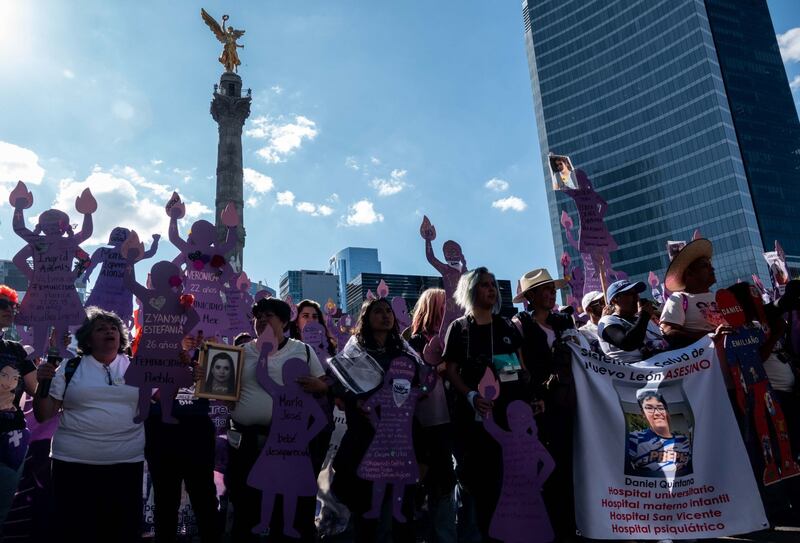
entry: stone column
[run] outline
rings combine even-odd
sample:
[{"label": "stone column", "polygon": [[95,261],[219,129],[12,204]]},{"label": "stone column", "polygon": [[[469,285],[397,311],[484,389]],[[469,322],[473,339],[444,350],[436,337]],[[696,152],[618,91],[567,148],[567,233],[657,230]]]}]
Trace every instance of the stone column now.
[{"label": "stone column", "polygon": [[243,126],[250,113],[251,99],[249,89],[246,96],[242,96],[242,80],[237,74],[226,72],[221,76],[220,83],[215,89],[209,112],[218,125],[219,140],[218,149],[215,213],[218,235],[222,240],[226,234],[226,227],[220,223],[220,214],[229,202],[233,202],[239,215],[239,241],[234,252],[226,256],[238,272],[242,269],[245,236],[243,210],[243,180],[242,135]]}]

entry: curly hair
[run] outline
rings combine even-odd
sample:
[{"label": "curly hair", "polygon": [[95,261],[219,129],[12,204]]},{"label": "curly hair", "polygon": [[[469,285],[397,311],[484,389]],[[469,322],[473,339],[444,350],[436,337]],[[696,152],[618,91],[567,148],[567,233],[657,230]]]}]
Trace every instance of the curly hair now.
[{"label": "curly hair", "polygon": [[125,352],[129,344],[129,332],[127,327],[123,321],[113,312],[104,310],[95,306],[86,307],[86,317],[83,323],[74,334],[78,345],[78,353],[84,355],[91,355],[91,335],[97,322],[106,322],[111,324],[119,331],[120,337],[120,345],[117,353]]}]

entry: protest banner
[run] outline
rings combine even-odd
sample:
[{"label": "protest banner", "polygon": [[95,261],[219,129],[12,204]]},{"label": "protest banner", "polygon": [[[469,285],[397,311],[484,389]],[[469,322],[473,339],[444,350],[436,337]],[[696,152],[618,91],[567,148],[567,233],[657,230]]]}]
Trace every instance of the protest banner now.
[{"label": "protest banner", "polygon": [[768,525],[750,464],[726,392],[713,342],[707,337],[685,348],[662,353],[642,362],[625,365],[571,343],[572,368],[578,401],[574,461],[576,522],[581,536],[593,539],[648,539],[711,538],[766,529]]}]

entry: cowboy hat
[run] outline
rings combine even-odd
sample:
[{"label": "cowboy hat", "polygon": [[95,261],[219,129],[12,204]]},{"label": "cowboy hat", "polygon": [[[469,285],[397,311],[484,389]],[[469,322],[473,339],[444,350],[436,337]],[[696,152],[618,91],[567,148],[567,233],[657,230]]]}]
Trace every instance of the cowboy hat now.
[{"label": "cowboy hat", "polygon": [[672,260],[666,272],[664,283],[667,289],[673,292],[680,292],[685,289],[684,274],[688,266],[700,258],[711,258],[713,253],[712,243],[707,239],[701,238],[690,242],[681,249]]},{"label": "cowboy hat", "polygon": [[553,283],[556,289],[562,289],[568,282],[564,279],[553,279],[545,268],[541,268],[530,271],[521,277],[518,284],[518,292],[512,301],[519,304],[525,300],[525,293],[541,285]]}]

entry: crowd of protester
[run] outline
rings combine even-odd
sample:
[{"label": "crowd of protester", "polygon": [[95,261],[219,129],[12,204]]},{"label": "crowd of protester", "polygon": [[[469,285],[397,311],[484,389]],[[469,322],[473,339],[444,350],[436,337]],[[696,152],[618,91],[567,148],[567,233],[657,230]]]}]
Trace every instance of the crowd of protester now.
[{"label": "crowd of protester", "polygon": [[[576,541],[572,456],[576,403],[591,399],[576,397],[566,341],[575,341],[598,354],[625,364],[640,362],[659,352],[688,345],[710,334],[718,343],[731,329],[715,306],[711,242],[702,239],[691,242],[673,259],[664,282],[671,293],[662,306],[641,297],[645,283],[621,280],[584,295],[577,312],[559,311],[555,297],[567,282],[540,268],[522,275],[515,301],[526,308],[511,319],[500,316],[500,294],[494,275],[483,266],[462,274],[452,299],[464,314],[449,324],[443,339],[439,335],[448,296],[439,288],[422,292],[409,328],[401,331],[390,300],[375,297],[363,303],[354,332],[338,349],[319,303],[304,299],[293,317],[290,305],[273,297],[258,300],[252,308],[252,332],[238,335],[234,343],[245,349],[239,398],[230,407],[224,482],[232,513],[229,541],[397,541],[461,542],[494,541],[488,533],[503,481],[503,451],[481,422],[486,415],[507,429],[507,405],[519,399],[531,405],[541,440],[555,461],[555,470],[541,490],[558,542]],[[141,536],[143,461],[153,480],[155,541],[176,541],[181,488],[185,484],[203,543],[221,541],[227,528],[219,513],[214,479],[216,438],[207,400],[181,390],[173,403],[177,425],[160,420],[161,399],[154,396],[148,417],[139,413],[139,389],[125,384],[125,372],[130,362],[129,331],[121,319],[113,313],[88,307],[85,323],[75,332],[77,356],[58,365],[31,360],[21,344],[4,339],[0,342],[0,420],[4,437],[27,432],[21,406],[22,393],[31,394],[37,422],[59,417],[51,447],[54,523],[63,541],[138,541]],[[303,389],[323,406],[325,429],[308,446],[315,475],[322,469],[334,431],[333,409],[345,412],[347,428],[333,457],[331,495],[346,514],[346,530],[337,534],[318,532],[314,522],[320,506],[313,498],[299,497],[294,519],[284,517],[276,506],[268,533],[253,533],[262,520],[262,491],[248,484],[248,476],[270,434],[274,398],[260,385],[257,374],[260,352],[256,340],[268,327],[279,341],[266,367],[272,380],[282,384],[284,363],[299,358],[308,366],[308,375],[298,380]],[[385,487],[361,476],[360,465],[376,433],[367,405],[401,354],[414,362],[410,386],[421,389],[410,438],[419,467],[410,484]],[[728,287],[745,310],[747,325],[758,327],[766,334],[761,350],[764,368],[785,414],[795,458],[800,454],[800,404],[797,393],[798,353],[793,351],[787,319],[798,306],[798,282],[790,281],[782,298],[757,310],[745,282]],[[760,488],[771,523],[799,521],[797,489],[790,487],[779,494]],[[24,465],[20,459],[4,458],[0,460],[0,521],[6,519]],[[207,378],[195,365],[204,340],[199,334],[187,336],[176,356],[197,381]],[[311,321],[324,326],[329,346],[324,357],[303,342],[303,328]],[[17,292],[0,285],[0,327],[11,327],[18,304]],[[485,398],[477,389],[488,367],[501,387],[496,399]],[[371,372],[380,376],[371,389],[352,387],[352,380]],[[662,397],[640,398],[643,409],[667,411]],[[439,363],[430,365],[425,346],[441,341]],[[738,410],[726,364],[721,364],[734,412]],[[297,537],[284,536],[286,522]],[[222,367],[218,378],[223,385],[228,376]]]}]

